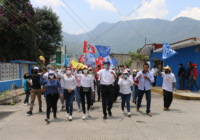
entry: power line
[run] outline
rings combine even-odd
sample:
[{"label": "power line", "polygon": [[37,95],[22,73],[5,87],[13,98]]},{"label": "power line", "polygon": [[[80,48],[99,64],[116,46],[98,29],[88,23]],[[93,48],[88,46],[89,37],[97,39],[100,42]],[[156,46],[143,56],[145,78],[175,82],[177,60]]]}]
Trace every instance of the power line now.
[{"label": "power line", "polygon": [[[83,29],[85,33],[93,39],[94,39],[89,33],[85,31],[84,28],[82,28],[82,26],[70,15],[60,3],[56,0],[56,1],[62,8],[73,20],[82,30]],[[96,40],[95,42],[97,43]]]},{"label": "power line", "polygon": [[146,2],[148,1],[146,0],[142,3],[132,11],[126,16],[124,18],[119,21],[114,25],[106,31],[103,33],[97,38],[91,41],[92,42],[93,42],[99,38],[104,35],[116,26],[122,21],[135,11],[139,8]]},{"label": "power line", "polygon": [[[125,19],[125,20],[130,26],[131,27],[132,27],[134,31],[140,35],[141,37],[146,38],[143,36],[135,29],[134,28],[130,23],[129,21]],[[112,5],[118,12],[123,18],[123,15],[115,6],[110,0],[108,0]],[[154,41],[146,39],[146,40],[154,42]]]},{"label": "power line", "polygon": [[[75,11],[63,0],[63,1],[67,6],[76,16],[76,18],[77,16],[79,20],[81,20],[84,25],[90,30],[91,30],[91,31],[94,35],[98,37],[95,33],[96,32],[92,31],[90,27],[75,13],[77,12],[73,12]],[[100,40],[104,43],[105,43],[101,38]]]}]

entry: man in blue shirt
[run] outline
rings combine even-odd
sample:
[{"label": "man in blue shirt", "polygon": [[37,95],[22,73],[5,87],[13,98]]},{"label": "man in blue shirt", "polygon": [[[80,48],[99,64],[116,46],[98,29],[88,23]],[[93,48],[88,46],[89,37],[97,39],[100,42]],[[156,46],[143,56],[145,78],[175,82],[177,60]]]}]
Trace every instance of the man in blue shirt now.
[{"label": "man in blue shirt", "polygon": [[146,95],[147,104],[147,108],[146,112],[148,116],[152,116],[152,114],[150,112],[151,96],[151,89],[150,85],[151,81],[152,83],[154,82],[154,78],[152,73],[149,70],[149,64],[147,63],[146,62],[143,66],[143,71],[139,71],[137,74],[136,79],[139,80],[139,88],[138,86],[139,92],[137,106],[137,107],[136,111],[138,112],[141,105],[141,101],[145,92]]}]

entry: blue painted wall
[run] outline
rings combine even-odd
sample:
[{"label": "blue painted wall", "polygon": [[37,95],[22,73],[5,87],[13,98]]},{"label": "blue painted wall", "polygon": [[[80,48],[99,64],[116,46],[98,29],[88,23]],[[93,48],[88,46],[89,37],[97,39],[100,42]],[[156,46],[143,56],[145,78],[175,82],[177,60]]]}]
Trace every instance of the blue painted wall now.
[{"label": "blue painted wall", "polygon": [[11,86],[14,82],[15,86],[20,87],[22,86],[22,79],[20,79],[18,80],[4,81],[0,82],[0,92],[7,91],[5,90],[11,89]]},{"label": "blue painted wall", "polygon": [[[198,74],[198,75],[197,81],[200,88],[200,52],[195,52],[195,46],[190,46],[190,47],[179,49],[175,51],[179,53],[178,54],[164,61],[164,66],[169,65],[171,68],[173,73],[176,75],[178,74],[179,64],[182,63],[184,68],[185,68],[185,72],[187,69],[187,64],[190,60],[190,62],[198,64],[197,68]],[[161,57],[161,53],[153,53],[153,49],[151,52],[151,66],[153,66],[153,58],[159,58]],[[161,79],[158,75],[157,82],[156,86],[161,86],[162,84],[162,77]],[[196,87],[193,85],[191,89],[193,91],[197,91]],[[184,86],[186,89],[187,83],[186,78],[184,81]],[[177,90],[179,87],[179,83],[178,78],[176,78],[177,82]],[[186,73],[185,73],[184,77],[185,77]]]}]

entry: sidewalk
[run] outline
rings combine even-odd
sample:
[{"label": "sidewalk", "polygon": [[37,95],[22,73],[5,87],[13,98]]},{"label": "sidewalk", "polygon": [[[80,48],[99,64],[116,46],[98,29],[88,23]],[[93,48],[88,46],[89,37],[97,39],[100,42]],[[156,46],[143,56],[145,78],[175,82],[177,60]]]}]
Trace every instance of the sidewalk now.
[{"label": "sidewalk", "polygon": [[[189,93],[183,90],[177,90],[177,91],[173,93],[173,96],[178,99],[191,100],[200,100],[200,93],[196,92],[193,92]],[[151,87],[151,91],[159,94],[163,94],[163,92],[162,87],[156,87],[158,86],[154,87]]]}]

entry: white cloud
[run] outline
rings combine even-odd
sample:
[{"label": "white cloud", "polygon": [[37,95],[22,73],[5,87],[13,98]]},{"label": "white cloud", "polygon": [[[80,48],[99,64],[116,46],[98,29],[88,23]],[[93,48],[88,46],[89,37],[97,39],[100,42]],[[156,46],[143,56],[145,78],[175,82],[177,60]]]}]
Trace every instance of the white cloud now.
[{"label": "white cloud", "polygon": [[172,19],[174,20],[179,17],[187,17],[192,18],[198,20],[200,20],[200,8],[196,7],[192,8],[191,7],[187,7],[186,10],[181,11],[177,16]]},{"label": "white cloud", "polygon": [[75,33],[74,34],[74,35],[78,35],[84,33],[84,31],[85,30],[81,29],[79,30]]},{"label": "white cloud", "polygon": [[59,0],[35,0],[35,3],[41,6],[44,6],[45,5],[52,8],[54,12],[57,12],[57,8],[61,5],[64,6],[66,5]]},{"label": "white cloud", "polygon": [[151,18],[155,19],[157,18],[161,19],[165,19],[168,13],[167,6],[165,3],[165,0],[153,0],[150,2],[146,2],[133,13],[135,14],[131,14],[128,18],[127,16],[126,20],[138,19]]},{"label": "white cloud", "polygon": [[112,5],[111,3],[104,0],[86,0],[89,4],[90,2],[91,8],[92,9],[94,10],[95,9],[106,11],[116,11],[116,10]]}]

